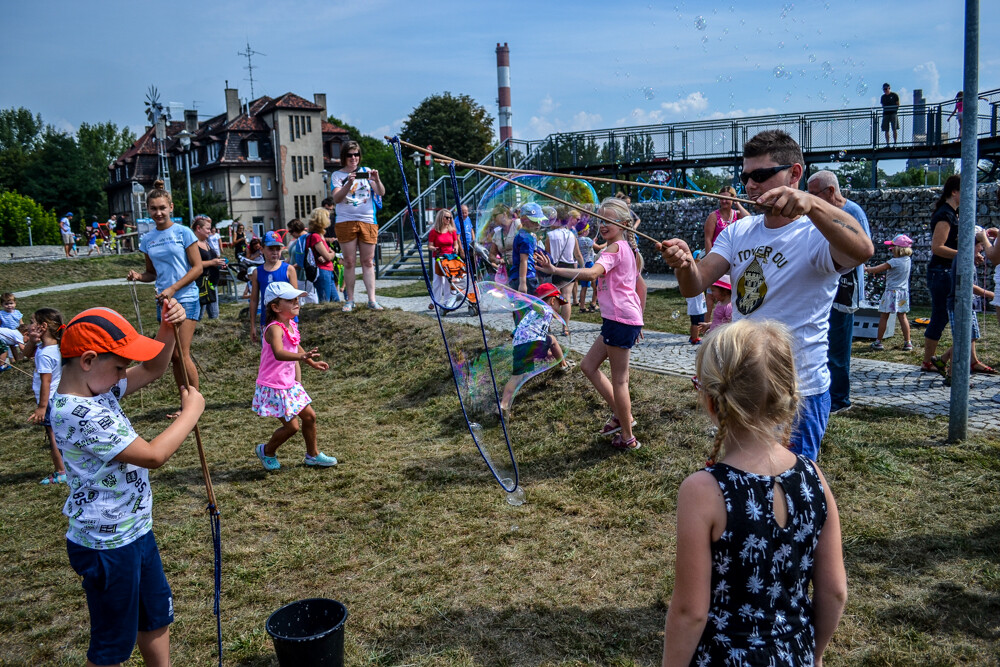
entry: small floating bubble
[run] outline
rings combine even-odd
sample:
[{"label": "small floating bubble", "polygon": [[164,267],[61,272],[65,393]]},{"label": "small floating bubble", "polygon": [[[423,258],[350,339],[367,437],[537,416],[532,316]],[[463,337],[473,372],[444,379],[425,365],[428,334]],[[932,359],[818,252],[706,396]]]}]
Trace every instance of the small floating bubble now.
[{"label": "small floating bubble", "polygon": [[887,180],[883,179],[882,178],[879,182],[880,187],[885,188],[887,185]]},{"label": "small floating bubble", "polygon": [[783,65],[779,65],[774,68],[773,73],[776,78],[785,78],[787,75],[787,71]]},{"label": "small floating bubble", "polygon": [[843,160],[847,155],[846,150],[842,150],[837,153],[839,159]]},{"label": "small floating bubble", "polygon": [[678,319],[680,312],[675,310],[675,311],[672,312],[672,316],[671,314],[672,319]]},{"label": "small floating bubble", "polygon": [[860,81],[857,86],[857,93],[859,96],[863,96],[867,94],[869,88],[867,83],[864,81]]},{"label": "small floating bubble", "polygon": [[817,58],[818,57],[814,54],[810,54],[808,57],[809,62],[813,63],[816,62]]},{"label": "small floating bubble", "polygon": [[705,30],[707,26],[707,22],[705,18],[699,15],[695,20],[694,24],[697,30]]},{"label": "small floating bubble", "polygon": [[651,100],[655,98],[655,90],[651,87],[647,87],[643,89],[644,98],[648,100]]}]

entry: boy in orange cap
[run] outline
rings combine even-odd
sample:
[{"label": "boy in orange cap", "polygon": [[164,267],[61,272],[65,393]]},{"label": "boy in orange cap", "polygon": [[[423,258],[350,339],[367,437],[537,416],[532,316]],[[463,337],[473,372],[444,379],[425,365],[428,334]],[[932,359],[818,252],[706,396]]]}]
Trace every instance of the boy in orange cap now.
[{"label": "boy in orange cap", "polygon": [[[196,389],[181,388],[182,413],[165,431],[148,442],[135,432],[118,401],[160,377],[168,367],[174,345],[174,326],[185,319],[184,307],[171,297],[162,304],[162,323],[154,340],[140,335],[118,312],[105,308],[92,308],[79,313],[66,325],[60,345],[64,366],[59,387],[52,400],[51,421],[56,440],[66,463],[70,495],[62,511],[69,519],[67,550],[72,568],[82,577],[92,624],[87,665],[114,665],[128,660],[137,641],[146,664],[169,665],[169,624],[173,619],[172,597],[152,531],[152,498],[147,469],[162,466],[183,442],[204,410],[204,399]],[[130,361],[143,362],[130,368]]]}]

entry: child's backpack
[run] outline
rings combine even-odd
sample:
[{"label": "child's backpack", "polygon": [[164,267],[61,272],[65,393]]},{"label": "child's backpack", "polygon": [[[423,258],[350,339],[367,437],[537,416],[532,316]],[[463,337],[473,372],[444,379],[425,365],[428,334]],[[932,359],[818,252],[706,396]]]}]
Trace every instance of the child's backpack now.
[{"label": "child's backpack", "polygon": [[319,270],[316,264],[315,253],[314,248],[309,248],[304,252],[303,266],[305,279],[309,282],[315,282],[318,276],[318,272]]},{"label": "child's backpack", "polygon": [[308,234],[305,233],[300,235],[290,247],[290,263],[295,267],[297,271],[304,271],[305,264],[304,263],[306,246],[306,242],[308,238]]}]

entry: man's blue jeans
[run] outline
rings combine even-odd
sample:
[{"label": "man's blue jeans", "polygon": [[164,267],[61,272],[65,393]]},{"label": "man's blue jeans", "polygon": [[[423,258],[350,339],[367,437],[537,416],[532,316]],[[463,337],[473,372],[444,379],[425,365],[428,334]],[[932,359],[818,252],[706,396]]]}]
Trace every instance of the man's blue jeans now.
[{"label": "man's blue jeans", "polygon": [[851,351],[853,339],[854,314],[844,312],[831,308],[829,318],[828,347],[828,368],[831,378],[830,394],[831,412],[850,406],[850,373]]}]

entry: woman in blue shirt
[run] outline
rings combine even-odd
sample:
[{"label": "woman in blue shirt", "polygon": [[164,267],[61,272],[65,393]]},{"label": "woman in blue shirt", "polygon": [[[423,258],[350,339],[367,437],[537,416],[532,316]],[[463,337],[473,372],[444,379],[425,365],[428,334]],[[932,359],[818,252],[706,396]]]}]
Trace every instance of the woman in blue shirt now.
[{"label": "woman in blue shirt", "polygon": [[[175,327],[177,344],[173,349],[172,370],[178,387],[185,385],[185,375],[180,363],[185,363],[190,386],[197,389],[199,385],[198,371],[190,356],[190,346],[200,314],[199,292],[195,281],[202,274],[203,269],[196,235],[189,227],[172,222],[173,203],[170,193],[163,188],[163,180],[156,180],[147,196],[147,208],[156,228],[144,234],[140,240],[139,248],[145,255],[145,270],[142,274],[130,269],[127,279],[131,281],[154,282],[158,299],[175,298],[185,309],[187,319]],[[157,308],[158,320],[161,314]]]}]

